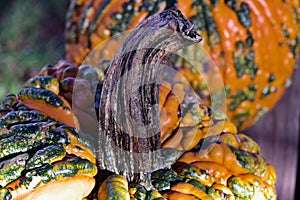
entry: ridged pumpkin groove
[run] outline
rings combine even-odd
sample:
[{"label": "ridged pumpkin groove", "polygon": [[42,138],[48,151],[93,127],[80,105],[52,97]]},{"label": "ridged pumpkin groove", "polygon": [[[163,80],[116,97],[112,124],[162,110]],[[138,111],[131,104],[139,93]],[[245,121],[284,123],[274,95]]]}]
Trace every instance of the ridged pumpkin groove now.
[{"label": "ridged pumpkin groove", "polygon": [[[191,19],[199,33],[204,37],[204,43],[203,50],[207,51],[219,69],[225,85],[227,112],[228,117],[241,129],[248,127],[255,123],[271,109],[281,97],[286,87],[291,84],[291,78],[297,60],[299,39],[299,2],[290,0],[286,1],[280,0],[273,1],[225,0],[169,1],[159,0],[153,1],[115,0],[107,1],[100,0],[90,1],[72,0],[69,8],[65,33],[66,41],[66,58],[80,65],[89,53],[105,40],[118,33],[131,29],[148,16],[156,12],[175,6],[180,9],[187,18]],[[185,63],[175,67],[186,76],[195,89],[209,100],[209,94],[198,73],[194,73],[189,64]],[[101,54],[97,55],[96,60],[110,58],[114,51],[112,46],[118,46],[119,41],[111,41],[104,49],[110,46],[109,50],[103,50]],[[197,49],[194,51],[202,51]]]}]

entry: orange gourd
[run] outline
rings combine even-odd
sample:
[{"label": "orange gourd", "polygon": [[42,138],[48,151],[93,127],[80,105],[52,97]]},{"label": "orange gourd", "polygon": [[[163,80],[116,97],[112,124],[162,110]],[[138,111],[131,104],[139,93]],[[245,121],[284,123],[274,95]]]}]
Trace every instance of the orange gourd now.
[{"label": "orange gourd", "polygon": [[[81,65],[86,56],[102,42],[116,34],[133,28],[149,15],[173,6],[177,7],[194,23],[196,28],[204,38],[203,48],[210,56],[219,69],[225,85],[227,113],[232,122],[242,129],[250,126],[255,123],[271,109],[281,97],[284,91],[291,83],[291,78],[297,60],[299,37],[299,2],[291,0],[284,1],[280,0],[273,1],[228,0],[185,0],[171,1],[157,0],[152,2],[148,1],[120,0],[103,1],[99,0],[93,1],[72,0],[69,8],[65,33],[66,41],[66,59]],[[186,62],[176,67],[188,80],[195,89],[209,100],[209,94],[198,73],[194,73]],[[96,60],[110,58],[114,51],[121,42],[114,40],[103,46],[102,54],[97,55]]]}]

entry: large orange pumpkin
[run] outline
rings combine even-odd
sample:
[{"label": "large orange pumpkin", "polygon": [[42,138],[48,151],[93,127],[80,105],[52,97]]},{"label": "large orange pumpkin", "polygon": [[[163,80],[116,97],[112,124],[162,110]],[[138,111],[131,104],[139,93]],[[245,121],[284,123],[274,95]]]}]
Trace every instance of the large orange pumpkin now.
[{"label": "large orange pumpkin", "polygon": [[[299,42],[299,2],[291,0],[284,1],[280,0],[271,1],[265,0],[199,0],[195,1],[189,0],[168,1],[160,0],[152,1],[118,0],[97,0],[93,1],[87,0],[72,0],[68,11],[65,35],[66,39],[66,58],[78,64],[82,63],[84,59],[98,44],[116,34],[135,27],[141,21],[151,14],[176,5],[194,24],[196,28],[204,38],[204,48],[210,55],[218,67],[225,83],[227,113],[230,119],[241,128],[247,127],[258,121],[264,114],[272,108],[282,95],[286,87],[291,84],[291,78],[296,62],[298,51],[297,47]],[[183,73],[197,91],[205,95],[208,93],[198,73],[194,73],[186,63],[176,67]]]},{"label": "large orange pumpkin", "polygon": [[[132,101],[133,108],[127,118],[133,116],[143,122],[151,102],[159,103],[160,112],[154,113],[161,125],[160,141],[146,140],[136,140],[131,151],[155,147],[158,143],[168,154],[161,154],[168,165],[158,165],[158,171],[148,171],[149,178],[132,180],[127,170],[120,169],[117,173],[129,176],[125,177],[106,171],[102,166],[104,158],[96,161],[93,150],[93,142],[86,134],[71,126],[75,126],[82,129],[86,128],[74,110],[78,109],[85,113],[85,117],[89,115],[90,109],[94,109],[91,91],[95,83],[77,77],[78,85],[76,85],[75,76],[82,74],[94,80],[99,85],[97,72],[92,70],[88,66],[76,67],[71,63],[62,61],[55,67],[47,66],[41,71],[41,76],[34,77],[26,82],[25,87],[20,90],[17,95],[7,95],[0,104],[0,199],[6,200],[13,199],[122,199],[151,200],[182,199],[276,199],[276,192],[274,186],[276,175],[273,167],[267,164],[259,154],[260,148],[251,138],[237,131],[235,125],[225,119],[225,115],[195,101],[196,95],[192,99],[189,93],[185,93],[185,88],[179,83],[171,87],[168,82],[163,85],[151,84],[135,93],[133,99],[142,98],[139,102]],[[192,25],[177,9],[171,9],[152,16],[152,20],[159,23],[152,32],[145,31],[140,33],[136,30],[124,44],[148,44],[148,37],[154,38],[157,43],[167,44],[170,51],[192,42],[198,42],[201,38],[192,30]],[[100,123],[105,119],[104,125],[114,122],[111,117],[106,117],[112,107],[104,105],[102,101],[108,99],[115,87],[111,87],[121,76],[120,71],[141,71],[146,78],[150,74],[159,74],[159,69],[149,67],[149,63],[161,62],[169,53],[151,48],[142,53],[135,51],[126,57],[116,55],[105,78],[101,92],[99,115]],[[159,34],[153,34],[162,27],[166,27],[174,37],[167,36],[168,43],[162,40]],[[114,161],[125,161],[116,156],[110,147],[99,152],[107,155]],[[132,79],[143,79],[135,73],[122,90],[127,92],[128,88],[133,89],[135,84],[129,84]],[[121,129],[116,128],[112,133],[117,134],[121,133],[115,141],[127,138],[125,132],[117,132]],[[180,103],[186,112],[178,113],[177,108]],[[146,69],[137,65],[145,60]],[[128,143],[125,139],[121,147],[126,148]],[[149,163],[137,163],[148,166],[152,160],[147,157]],[[135,167],[136,160],[131,160],[130,165]],[[120,108],[116,114],[121,115],[124,109]],[[148,25],[150,20],[145,20],[141,25]],[[100,148],[108,144],[101,146],[101,137],[97,143]],[[183,153],[177,161],[178,150]],[[148,187],[147,180],[152,182],[152,188]],[[181,30],[178,35],[175,31],[179,26]],[[142,134],[141,130],[134,130],[137,134]],[[88,126],[92,125],[92,120],[88,120]],[[161,113],[162,108],[166,109],[165,114]],[[116,101],[107,101],[112,105]],[[110,126],[107,130],[118,126]],[[97,170],[96,164],[102,168]],[[115,84],[116,87],[125,86]],[[150,87],[151,91],[145,93]],[[159,88],[160,92],[156,93]]]}]

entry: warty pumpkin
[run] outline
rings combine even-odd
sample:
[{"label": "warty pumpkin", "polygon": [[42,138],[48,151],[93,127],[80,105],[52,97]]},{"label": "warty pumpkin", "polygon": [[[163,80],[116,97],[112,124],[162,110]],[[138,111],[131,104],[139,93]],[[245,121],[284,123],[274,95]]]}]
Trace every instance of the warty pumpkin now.
[{"label": "warty pumpkin", "polygon": [[[130,0],[92,1],[72,0],[69,7],[65,32],[66,42],[66,59],[80,65],[95,48],[105,40],[117,34],[133,28],[146,17],[154,13],[174,6],[180,9],[194,24],[196,29],[204,38],[203,49],[195,49],[188,53],[193,55],[193,51],[207,51],[219,69],[225,85],[227,113],[228,117],[241,129],[248,127],[255,123],[271,109],[281,97],[286,87],[291,84],[291,78],[297,60],[299,37],[299,2],[290,0],[285,1],[279,0],[274,1],[222,0],[194,0],[188,0],[166,1],[162,0],[150,1],[145,0],[141,1]],[[190,82],[193,87],[204,97],[209,101],[214,91],[208,91],[199,73],[194,71],[188,63],[179,63],[176,67]],[[110,59],[114,53],[113,45],[117,49],[121,42],[117,40],[112,40],[101,49],[101,53],[94,53],[96,62],[103,58]],[[194,54],[194,60],[198,58]]]},{"label": "warty pumpkin", "polygon": [[5,97],[0,105],[0,181],[1,185],[0,199],[6,200],[15,199],[80,199],[89,195],[95,185],[95,181],[94,177],[97,173],[96,157],[90,142],[86,134],[78,130],[79,126],[77,118],[74,114],[70,104],[62,94],[62,85],[55,76],[46,75],[33,77],[27,81],[17,95],[11,93]]},{"label": "warty pumpkin", "polygon": [[126,199],[150,199],[157,200],[168,199],[172,200],[185,199],[189,199],[193,200],[198,199],[228,199],[232,200],[237,199],[276,199],[276,193],[274,185],[276,179],[276,175],[273,167],[265,162],[263,158],[259,155],[259,146],[250,138],[241,133],[224,132],[219,135],[207,137],[199,142],[197,147],[190,151],[185,153],[171,168],[167,168],[152,172],[151,177],[153,188],[148,189],[142,185],[127,181],[125,177],[118,175],[110,175],[100,186],[98,192],[98,199],[111,199],[115,198]]},{"label": "warty pumpkin", "polygon": [[[196,96],[192,96],[184,84],[180,83],[168,82],[164,82],[160,87],[159,103],[161,131],[161,139],[162,147],[167,148],[175,148],[179,150],[189,150],[196,146],[207,130],[214,125],[215,129],[230,130],[235,133],[238,129],[232,123],[226,122],[227,116],[220,111],[214,110],[201,104],[195,104],[195,102],[201,102],[200,98]],[[103,74],[94,67],[86,65],[77,66],[65,60],[60,60],[55,66],[47,65],[41,70],[40,75],[29,80],[25,85],[27,87],[35,87],[44,88],[37,84],[33,84],[33,82],[39,82],[50,77],[55,80],[51,83],[59,86],[58,95],[66,99],[69,105],[71,105],[75,116],[82,131],[91,135],[97,139],[98,127],[97,117],[99,114],[99,104],[101,92],[103,85]],[[76,73],[67,74],[66,72],[76,70]],[[57,86],[47,86],[53,88]]]},{"label": "warty pumpkin", "polygon": [[[159,143],[162,150],[170,147],[164,145],[166,138],[172,149],[185,151],[170,169],[168,164],[165,169],[159,169],[151,174],[150,180],[154,188],[148,185],[147,181],[133,175],[139,171],[134,171],[135,167],[142,170],[142,165],[147,165],[155,168],[156,156],[151,154],[152,146],[148,147],[147,143],[156,146],[155,135],[147,135],[149,140],[141,140],[130,133],[140,129],[131,129],[130,125],[124,131],[109,118],[114,118],[113,111],[126,117],[153,120],[149,107],[155,99],[155,86],[151,85],[150,89],[143,85],[138,94],[129,92],[136,87],[129,84],[139,80],[147,84],[147,78],[156,73],[160,72],[159,63],[168,58],[169,52],[200,41],[199,35],[190,27],[194,27],[178,10],[173,8],[154,15],[139,24],[137,30],[129,34],[113,59],[106,76],[101,93],[99,116],[100,120],[100,131],[110,131],[105,134],[113,136],[111,140],[107,140],[100,137],[100,146],[102,138],[109,147],[114,147],[108,143],[122,144],[125,149],[132,138],[136,143],[129,150],[135,152],[148,154],[149,163],[142,162],[142,160],[130,160],[130,156],[123,158],[116,152],[106,152],[104,148],[100,148],[101,167],[106,167],[108,163],[115,166],[112,170],[117,173],[124,174],[126,178],[114,175],[108,177],[101,185],[98,192],[98,198],[103,199],[123,198],[128,199],[248,199],[276,199],[276,193],[274,187],[275,176],[273,167],[266,164],[265,160],[259,155],[259,146],[251,139],[243,134],[238,134],[235,126],[223,118],[213,118],[212,112],[204,112],[207,106],[197,107],[199,105],[189,97],[182,95],[177,96],[178,105],[172,104],[175,108],[180,104],[190,103],[196,105],[196,109],[190,106],[191,112],[186,112],[181,120],[164,120],[161,113],[158,117],[162,126],[159,137]],[[173,98],[164,98],[164,94],[168,94],[160,84],[159,103],[161,107],[167,102],[172,102]],[[171,127],[178,125],[177,130],[173,130],[171,139],[164,135],[164,129],[170,128],[164,122],[173,121]],[[200,139],[198,140],[192,137],[186,141],[198,141],[194,144],[190,144],[190,149],[184,149],[185,138],[194,132]],[[140,104],[135,102],[128,115],[125,111],[126,102],[141,97]],[[207,129],[203,128],[205,113],[207,114],[211,126]],[[166,47],[161,49],[153,49],[147,41],[153,42],[155,47]],[[112,97],[114,89],[119,90],[118,96]],[[120,102],[122,106],[112,106],[114,102]],[[129,49],[139,49],[135,51],[124,54]],[[147,114],[140,115],[139,108]],[[164,167],[164,162],[159,162],[160,168]],[[125,83],[118,81],[125,76]],[[177,89],[176,85],[171,89],[175,93]],[[121,96],[120,101],[111,100]],[[166,28],[171,31],[164,30],[160,32],[160,28]],[[130,139],[126,139],[126,133],[130,135]],[[153,29],[141,29],[145,27],[152,27]],[[169,36],[163,41],[164,34]],[[170,154],[164,158],[170,160]],[[166,107],[168,116],[170,108]],[[138,75],[142,72],[145,77]],[[184,132],[183,128],[187,128],[187,132]],[[129,168],[125,163],[130,163]],[[196,117],[190,117],[193,113]],[[141,177],[147,179],[147,175]],[[108,158],[109,154],[113,159]],[[159,54],[159,59],[155,58]],[[104,116],[109,117],[104,120]],[[119,161],[123,162],[120,166]]]},{"label": "warty pumpkin", "polygon": [[[54,198],[63,199],[81,199],[89,194],[95,185],[95,181],[94,177],[97,173],[96,160],[95,155],[86,139],[83,138],[84,134],[77,129],[73,127],[65,125],[48,115],[51,110],[52,115],[53,109],[49,109],[49,105],[53,103],[60,112],[63,117],[68,118],[69,114],[59,110],[63,108],[63,104],[59,104],[61,97],[56,96],[54,93],[50,93],[52,98],[46,98],[49,94],[50,90],[35,88],[26,88],[26,93],[22,88],[18,95],[8,95],[4,98],[0,107],[1,114],[0,123],[0,147],[1,151],[0,156],[0,199],[6,200],[13,199],[50,199]],[[30,104],[31,108],[27,106],[27,101],[23,102],[23,94],[30,100]],[[38,103],[38,108],[34,104]]]},{"label": "warty pumpkin", "polygon": [[[82,111],[91,116],[90,108],[94,109],[93,101],[88,103],[72,94],[75,90],[76,80],[76,74],[81,73],[93,78],[87,80],[95,80],[102,76],[87,66],[83,66],[77,69],[72,63],[61,61],[55,67],[47,66],[41,71],[41,76],[30,79],[20,91],[18,95],[9,95],[5,98],[0,106],[0,141],[2,150],[0,156],[2,177],[0,176],[1,185],[0,194],[2,199],[12,199],[54,198],[52,191],[67,185],[71,190],[58,190],[61,199],[79,199],[87,195],[94,185],[94,175],[97,182],[97,186],[87,199],[130,199],[197,199],[205,198],[220,199],[224,198],[235,199],[251,199],[258,197],[269,199],[277,198],[274,186],[276,175],[273,167],[267,164],[259,154],[259,146],[251,139],[243,134],[237,133],[237,129],[221,112],[215,111],[204,105],[198,104],[191,100],[198,99],[197,94],[191,98],[190,93],[185,93],[185,89],[181,83],[175,84],[166,83],[159,86],[160,95],[156,96],[152,93],[147,93],[159,101],[159,124],[163,127],[159,139],[163,149],[171,148],[177,151],[185,152],[176,163],[179,154],[170,154],[167,162],[173,164],[171,168],[164,168],[152,173],[150,179],[153,188],[146,187],[142,180],[133,180],[127,177],[105,172],[101,166],[102,159],[97,161],[101,168],[97,170],[92,148],[83,138],[84,134],[72,126],[83,127],[80,119],[74,111],[71,115],[75,122],[77,117],[79,124],[67,120],[60,122],[62,118],[52,114],[53,109],[60,111],[65,109],[73,111],[75,105]],[[100,90],[100,103],[95,105],[100,109],[99,118],[105,119],[101,116],[103,89],[108,86],[104,83],[92,82],[79,78],[81,92],[92,93],[95,88]],[[169,15],[174,16],[187,23],[179,11],[173,9],[156,15],[152,19],[162,19],[168,24]],[[182,33],[189,32],[185,37],[197,38],[189,27],[183,26]],[[181,115],[178,109],[179,104],[189,104]],[[116,68],[107,74],[120,70],[116,64]],[[62,112],[62,116],[69,116],[69,112]],[[174,26],[167,27],[174,31]],[[63,124],[69,122],[69,127]],[[161,110],[166,110],[164,115]],[[138,55],[134,55],[137,60]]]}]

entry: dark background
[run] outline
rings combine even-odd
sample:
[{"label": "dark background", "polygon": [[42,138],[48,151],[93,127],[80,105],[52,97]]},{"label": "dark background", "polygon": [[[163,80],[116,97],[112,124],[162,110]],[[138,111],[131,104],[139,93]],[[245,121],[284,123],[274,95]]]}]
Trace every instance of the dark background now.
[{"label": "dark background", "polygon": [[[65,21],[65,16],[68,5],[68,0],[14,0],[6,1],[0,0],[0,98],[9,93],[15,93],[20,89],[21,85],[28,77],[37,73],[44,65],[49,64],[53,65],[64,56],[64,44],[63,33]],[[283,97],[273,110],[267,114],[265,118],[257,124],[244,132],[251,136],[260,144],[263,155],[267,161],[275,166],[277,173],[277,182],[276,184],[279,200],[285,200],[300,199],[299,191],[300,187],[299,174],[297,178],[298,149],[299,143],[300,121],[300,71],[296,69],[293,79],[293,85],[286,92]],[[295,190],[297,180],[297,189]]]},{"label": "dark background", "polygon": [[24,80],[27,80],[27,74],[33,74],[47,64],[55,64],[59,59],[63,58],[64,52],[64,48],[63,33],[65,21],[65,16],[68,5],[68,0],[24,0],[0,0],[0,98],[10,92],[16,93],[19,89]]}]

